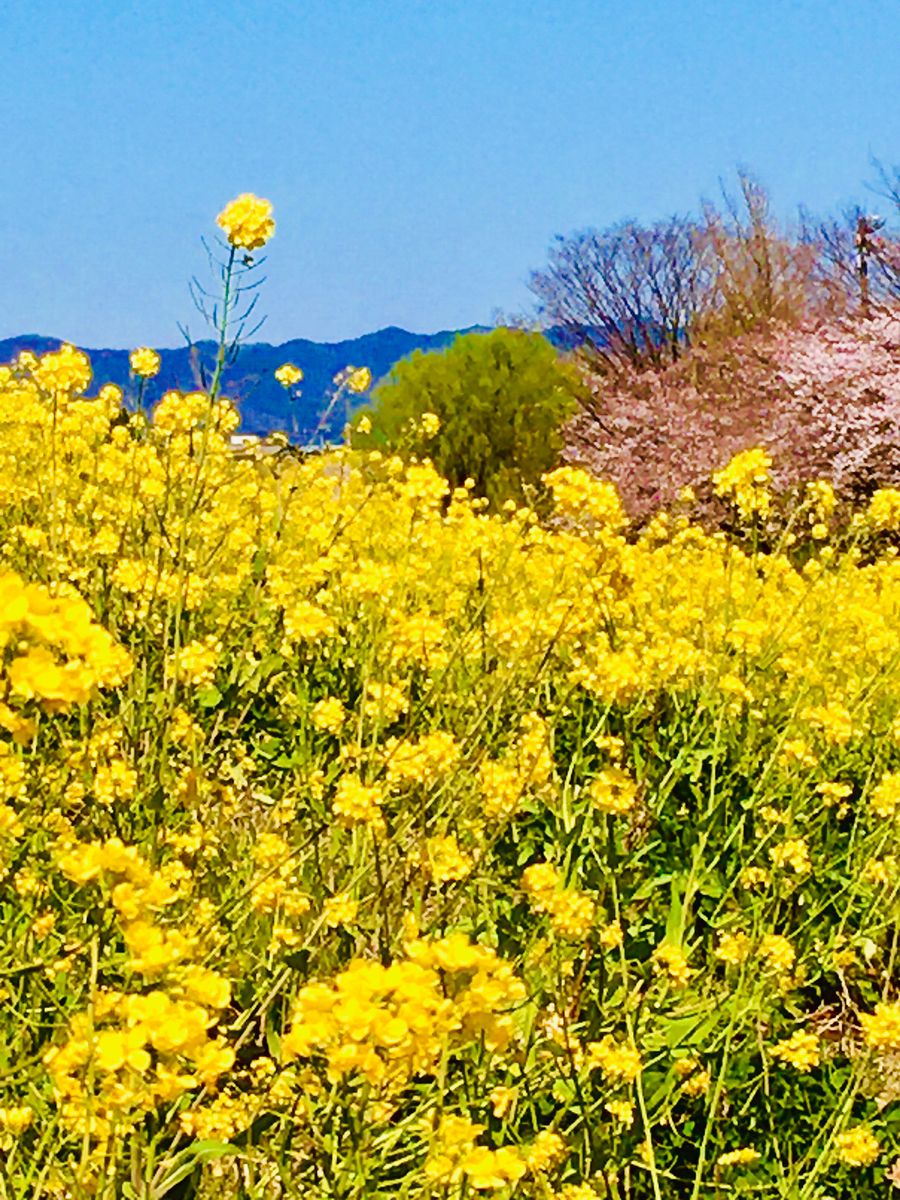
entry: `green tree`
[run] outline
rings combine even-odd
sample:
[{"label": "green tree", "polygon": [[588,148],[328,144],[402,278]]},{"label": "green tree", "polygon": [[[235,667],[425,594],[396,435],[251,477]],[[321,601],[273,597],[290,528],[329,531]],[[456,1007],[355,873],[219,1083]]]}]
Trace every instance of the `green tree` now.
[{"label": "green tree", "polygon": [[[533,499],[542,474],[556,464],[563,442],[562,427],[574,410],[582,386],[577,373],[541,334],[502,327],[491,332],[460,334],[445,351],[416,352],[398,364],[387,379],[375,390],[373,408],[367,412],[372,431],[364,436],[354,434],[354,444],[387,448],[402,454],[429,457],[453,486],[472,478],[476,494],[488,498],[495,507],[508,499]],[[421,417],[434,413],[440,424],[435,434],[433,421]]]}]

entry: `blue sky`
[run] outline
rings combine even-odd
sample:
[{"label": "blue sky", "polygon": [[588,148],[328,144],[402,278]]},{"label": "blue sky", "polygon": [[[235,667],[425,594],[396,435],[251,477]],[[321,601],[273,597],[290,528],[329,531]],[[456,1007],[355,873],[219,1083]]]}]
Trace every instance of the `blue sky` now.
[{"label": "blue sky", "polygon": [[179,318],[199,332],[185,281],[206,268],[199,235],[212,232],[216,213],[235,194],[248,189],[273,200],[277,222],[262,305],[270,317],[260,337],[338,340],[394,323],[420,332],[464,326],[528,306],[527,272],[543,263],[552,235],[629,216],[650,218],[690,208],[742,163],[760,175],[785,215],[800,201],[825,211],[865,197],[871,157],[900,162],[900,5],[894,0],[555,0],[162,0],[144,3],[125,0],[0,0],[0,124],[4,154],[0,192],[0,336],[39,331],[90,346],[177,345]]}]

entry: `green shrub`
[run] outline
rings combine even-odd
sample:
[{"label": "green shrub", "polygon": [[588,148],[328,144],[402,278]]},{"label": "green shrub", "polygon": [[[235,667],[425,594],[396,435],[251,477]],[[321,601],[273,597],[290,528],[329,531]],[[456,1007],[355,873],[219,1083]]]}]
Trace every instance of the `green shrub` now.
[{"label": "green shrub", "polygon": [[[474,480],[474,492],[498,505],[509,499],[533,499],[543,473],[555,465],[562,446],[562,426],[574,410],[579,386],[578,376],[541,334],[499,327],[492,332],[462,334],[443,352],[417,352],[397,365],[389,377],[375,391],[373,408],[366,415],[371,423],[371,432],[354,434],[354,443],[430,458],[453,486],[461,486],[468,479]],[[439,422],[421,419],[426,414],[434,414]]]}]

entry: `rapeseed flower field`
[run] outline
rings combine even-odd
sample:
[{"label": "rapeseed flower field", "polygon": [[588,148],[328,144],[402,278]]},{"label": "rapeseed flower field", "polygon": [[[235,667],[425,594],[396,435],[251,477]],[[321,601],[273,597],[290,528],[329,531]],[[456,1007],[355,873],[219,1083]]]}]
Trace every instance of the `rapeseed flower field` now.
[{"label": "rapeseed flower field", "polygon": [[[112,385],[92,395],[88,356],[66,346],[0,367],[0,625],[2,629],[0,1195],[5,1198],[405,1198],[561,1200],[882,1196],[900,1148],[900,859],[896,843],[900,793],[900,494],[884,491],[839,526],[831,487],[811,480],[777,545],[755,535],[770,510],[768,454],[750,448],[714,476],[740,534],[709,533],[674,510],[633,529],[612,485],[565,465],[548,474],[549,513],[509,502],[499,513],[422,462],[344,448],[309,457],[231,452],[239,412],[216,388],[129,407]],[[264,246],[274,229],[270,206],[245,194],[219,216],[232,256]],[[142,346],[131,362],[141,397],[160,360]]]}]

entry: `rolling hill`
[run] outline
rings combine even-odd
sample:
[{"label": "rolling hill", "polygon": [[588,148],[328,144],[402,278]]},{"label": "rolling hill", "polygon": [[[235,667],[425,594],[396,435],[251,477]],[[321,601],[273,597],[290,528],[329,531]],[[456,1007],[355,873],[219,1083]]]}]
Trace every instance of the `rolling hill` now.
[{"label": "rolling hill", "polygon": [[[261,342],[241,346],[236,362],[225,370],[223,392],[236,401],[242,415],[241,430],[262,435],[277,429],[288,431],[296,440],[307,440],[314,431],[325,408],[334,375],[348,365],[369,367],[375,380],[385,376],[396,363],[417,349],[428,350],[443,349],[462,331],[451,330],[421,335],[393,326],[357,338],[333,343],[321,343],[298,338],[278,345]],[[152,406],[168,389],[193,390],[201,386],[204,370],[208,377],[215,358],[215,343],[206,340],[193,346],[159,350],[162,361],[160,374],[147,385],[146,402]],[[127,396],[134,394],[134,382],[129,373],[129,350],[85,347],[93,364],[95,388],[111,382],[124,388]],[[0,340],[0,362],[8,362],[25,349],[39,354],[58,347],[62,340],[33,333]],[[303,369],[304,378],[299,399],[293,402],[274,378],[274,370],[286,361]],[[335,436],[343,422],[343,410],[334,414],[327,433]]]}]

